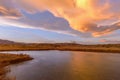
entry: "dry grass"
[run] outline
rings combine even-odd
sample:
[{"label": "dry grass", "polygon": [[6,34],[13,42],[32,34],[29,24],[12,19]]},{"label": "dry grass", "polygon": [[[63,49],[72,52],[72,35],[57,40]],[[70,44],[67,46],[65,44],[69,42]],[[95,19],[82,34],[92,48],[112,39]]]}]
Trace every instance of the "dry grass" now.
[{"label": "dry grass", "polygon": [[6,78],[5,75],[7,72],[7,71],[4,67],[11,64],[19,63],[25,61],[33,59],[28,55],[24,54],[6,54],[0,53],[0,80],[10,80]]},{"label": "dry grass", "polygon": [[18,51],[33,50],[61,50],[66,51],[64,50],[75,51],[88,51],[91,52],[89,51],[96,52],[109,52],[116,53],[120,53],[120,44],[113,44],[99,45],[83,45],[71,43],[58,43],[54,44],[56,43],[52,44],[48,44],[45,43],[41,44],[13,44],[9,45],[11,44],[6,44],[0,45],[0,51]]}]

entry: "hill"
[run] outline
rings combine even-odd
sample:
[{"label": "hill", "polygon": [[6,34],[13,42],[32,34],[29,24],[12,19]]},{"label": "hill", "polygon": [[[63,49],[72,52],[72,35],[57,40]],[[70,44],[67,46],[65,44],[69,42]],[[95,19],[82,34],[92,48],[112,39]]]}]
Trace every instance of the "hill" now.
[{"label": "hill", "polygon": [[13,41],[7,40],[0,39],[0,44],[13,44],[18,43]]}]

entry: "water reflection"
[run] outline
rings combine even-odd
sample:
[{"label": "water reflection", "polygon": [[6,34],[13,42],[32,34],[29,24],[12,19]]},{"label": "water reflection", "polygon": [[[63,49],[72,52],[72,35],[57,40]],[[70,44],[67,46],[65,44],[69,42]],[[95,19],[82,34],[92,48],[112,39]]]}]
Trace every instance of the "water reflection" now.
[{"label": "water reflection", "polygon": [[23,63],[16,65],[11,66],[11,72],[7,75],[12,76],[16,76],[16,79],[19,80],[120,80],[119,73],[120,75],[120,69],[119,71],[120,63],[120,54],[115,54],[101,53],[83,52],[72,52],[66,51],[68,52],[62,51],[32,51],[30,52],[21,52],[23,53],[27,53],[31,55],[31,56],[35,58],[34,60]]},{"label": "water reflection", "polygon": [[[72,52],[71,67],[72,72],[71,70],[71,72],[72,80],[118,80],[120,79],[119,74],[120,74],[120,70],[118,70],[120,66],[119,61],[120,63],[120,55],[109,54],[101,53],[93,53],[77,52]],[[117,60],[114,60],[115,59]]]}]

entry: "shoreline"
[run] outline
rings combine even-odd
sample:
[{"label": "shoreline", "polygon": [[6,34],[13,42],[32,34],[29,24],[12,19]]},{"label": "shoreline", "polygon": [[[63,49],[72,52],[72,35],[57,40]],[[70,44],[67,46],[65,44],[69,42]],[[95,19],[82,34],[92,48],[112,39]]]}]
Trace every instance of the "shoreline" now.
[{"label": "shoreline", "polygon": [[9,72],[6,68],[5,70],[5,67],[13,64],[16,64],[27,61],[34,59],[28,55],[24,54],[10,54],[4,53],[0,53],[0,80],[11,80],[8,78],[6,78],[6,73]]},{"label": "shoreline", "polygon": [[13,51],[49,51],[53,50],[64,51],[76,51],[89,52],[93,52],[106,53],[120,53],[120,50],[107,50],[103,49],[105,50],[101,49],[10,49],[8,50],[0,50],[0,52]]},{"label": "shoreline", "polygon": [[111,44],[97,45],[83,45],[79,44],[67,43],[60,43],[52,44],[48,44],[42,43],[44,44],[1,44],[0,47],[0,51],[38,51],[49,50],[53,50],[68,51],[77,51],[92,52],[100,52],[115,53],[120,53],[120,44]]}]

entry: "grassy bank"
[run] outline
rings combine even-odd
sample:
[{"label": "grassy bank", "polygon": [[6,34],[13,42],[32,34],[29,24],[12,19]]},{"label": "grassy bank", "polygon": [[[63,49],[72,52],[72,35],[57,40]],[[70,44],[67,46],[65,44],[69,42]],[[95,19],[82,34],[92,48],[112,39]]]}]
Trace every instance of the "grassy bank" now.
[{"label": "grassy bank", "polygon": [[9,65],[12,64],[18,63],[29,60],[33,60],[32,59],[29,55],[23,54],[6,54],[0,53],[0,80],[10,80],[6,78],[5,75],[7,72],[7,71],[4,67]]},{"label": "grassy bank", "polygon": [[80,51],[95,52],[109,52],[116,53],[120,53],[120,44],[111,44],[97,45],[85,45],[70,43],[60,43],[48,44],[45,43],[41,44],[4,44],[0,45],[0,51],[19,51],[34,50],[57,50],[68,51],[66,50],[71,51]]}]

